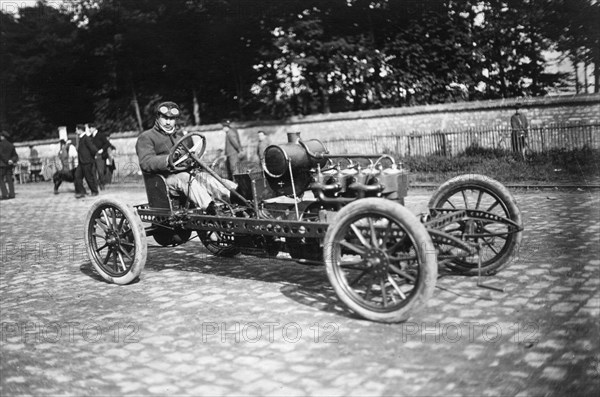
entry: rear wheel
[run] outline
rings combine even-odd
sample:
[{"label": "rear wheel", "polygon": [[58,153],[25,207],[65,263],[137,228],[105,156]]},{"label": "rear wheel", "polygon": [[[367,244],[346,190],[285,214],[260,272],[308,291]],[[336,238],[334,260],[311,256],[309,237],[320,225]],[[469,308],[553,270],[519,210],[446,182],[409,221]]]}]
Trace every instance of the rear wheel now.
[{"label": "rear wheel", "polygon": [[141,220],[135,209],[128,205],[113,199],[100,199],[93,204],[86,216],[84,235],[88,255],[96,271],[107,281],[117,284],[128,284],[139,276],[145,265],[147,254],[147,250],[145,230]]},{"label": "rear wheel", "polygon": [[198,231],[198,235],[203,244],[209,252],[216,256],[227,257],[232,257],[236,255],[240,252],[238,248],[235,247],[233,234],[226,233],[215,231]]},{"label": "rear wheel", "polygon": [[351,309],[363,317],[373,321],[390,322],[404,321],[416,310],[426,303],[433,293],[437,276],[437,265],[435,249],[427,230],[412,213],[398,203],[379,198],[367,198],[352,202],[340,210],[333,225],[329,226],[324,242],[324,256],[328,277],[339,298]]},{"label": "rear wheel", "polygon": [[[505,186],[497,181],[482,175],[469,174],[459,176],[449,180],[440,186],[430,200],[429,207],[434,213],[436,208],[443,209],[468,209],[484,211],[499,217],[513,221],[521,230],[518,230],[510,225],[490,219],[478,219],[455,222],[444,227],[443,231],[468,242],[480,245],[481,267],[482,274],[494,274],[509,264],[518,253],[522,238],[522,216],[514,198]],[[478,260],[476,256],[453,259],[454,270],[465,274],[478,275]]]},{"label": "rear wheel", "polygon": [[177,246],[182,244],[186,242],[190,239],[191,234],[191,230],[183,229],[179,229],[173,230],[159,227],[152,235],[155,241],[162,246]]}]

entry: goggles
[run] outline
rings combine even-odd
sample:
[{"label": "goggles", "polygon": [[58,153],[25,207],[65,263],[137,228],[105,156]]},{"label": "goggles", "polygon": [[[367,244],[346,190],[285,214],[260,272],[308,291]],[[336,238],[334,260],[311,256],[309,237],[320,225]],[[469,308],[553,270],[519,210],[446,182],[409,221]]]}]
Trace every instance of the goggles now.
[{"label": "goggles", "polygon": [[165,117],[174,118],[179,117],[180,113],[179,109],[175,106],[173,106],[174,104],[170,106],[166,104],[165,104],[158,106],[158,114]]}]

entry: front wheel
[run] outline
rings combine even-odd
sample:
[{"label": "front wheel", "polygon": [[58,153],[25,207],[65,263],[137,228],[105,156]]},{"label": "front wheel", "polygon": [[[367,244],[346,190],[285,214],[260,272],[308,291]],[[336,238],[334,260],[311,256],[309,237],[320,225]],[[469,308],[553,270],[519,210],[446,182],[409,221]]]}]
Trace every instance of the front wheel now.
[{"label": "front wheel", "polygon": [[437,276],[437,262],[435,248],[426,229],[412,213],[399,204],[382,198],[366,198],[352,202],[340,210],[333,225],[328,228],[324,243],[324,257],[328,277],[338,297],[351,309],[363,317],[373,321],[390,322],[404,321],[416,310],[425,304],[433,294]]},{"label": "front wheel", "polygon": [[441,185],[431,198],[428,206],[433,213],[438,209],[457,210],[466,209],[483,211],[497,217],[511,220],[512,224],[493,219],[474,219],[458,221],[446,226],[442,231],[473,244],[480,245],[479,259],[475,256],[463,258],[457,258],[452,261],[454,269],[462,274],[477,275],[479,271],[478,264],[481,258],[481,274],[487,275],[494,274],[509,264],[517,254],[522,240],[522,216],[514,198],[505,186],[497,181],[482,175],[474,174],[468,174],[453,178]]},{"label": "front wheel", "polygon": [[134,208],[117,200],[104,198],[95,202],[86,215],[84,234],[88,255],[95,269],[106,281],[117,284],[128,284],[139,276],[145,265],[147,254],[146,235],[141,219]]}]

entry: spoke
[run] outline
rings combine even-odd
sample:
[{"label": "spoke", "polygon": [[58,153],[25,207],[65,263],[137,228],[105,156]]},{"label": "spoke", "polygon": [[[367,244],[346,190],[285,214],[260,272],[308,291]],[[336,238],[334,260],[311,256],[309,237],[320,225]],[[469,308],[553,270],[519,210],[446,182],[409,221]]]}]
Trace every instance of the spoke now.
[{"label": "spoke", "polygon": [[419,258],[415,255],[416,256],[404,256],[400,255],[402,256],[390,256],[389,259],[391,261],[413,261],[418,259]]},{"label": "spoke", "polygon": [[365,254],[365,251],[355,245],[344,240],[343,240],[339,242],[339,244],[362,256],[363,255]]},{"label": "spoke", "polygon": [[387,305],[387,295],[385,287],[384,279],[382,277],[380,280],[380,286],[381,286],[383,306],[386,307]]},{"label": "spoke", "polygon": [[[173,165],[176,166],[187,160],[190,156],[189,153],[185,153],[187,154],[182,155],[179,159],[174,162]],[[187,151],[187,148],[186,149]]]},{"label": "spoke", "polygon": [[368,269],[364,269],[356,278],[349,283],[350,286],[352,286],[356,284],[359,281],[368,273]]},{"label": "spoke", "polygon": [[487,212],[491,212],[492,209],[496,207],[499,203],[500,202],[496,200],[486,211]]},{"label": "spoke", "polygon": [[189,150],[190,153],[194,153],[199,149],[197,148],[201,147],[203,142],[201,141],[198,142],[190,149]]},{"label": "spoke", "polygon": [[477,201],[475,208],[476,209],[478,209],[480,204],[483,193],[483,191],[481,190],[479,190],[479,193]]},{"label": "spoke", "polygon": [[120,263],[122,266],[122,270],[125,271],[127,270],[127,268],[122,257],[121,253],[119,252],[117,252]]},{"label": "spoke", "polygon": [[117,227],[116,212],[117,211],[113,208],[111,212],[112,212],[112,221],[113,227],[115,227],[115,230],[119,230],[116,227]]},{"label": "spoke", "polygon": [[372,283],[370,281],[367,285],[367,289],[365,293],[365,298],[363,299],[368,300],[369,296],[371,292],[372,287]]},{"label": "spoke", "polygon": [[96,249],[96,252],[99,252],[103,249],[108,246],[108,243],[106,243],[100,247]]},{"label": "spoke", "polygon": [[395,252],[402,244],[404,244],[407,238],[406,234],[405,236],[403,236],[390,248],[387,251],[391,253]]},{"label": "spoke", "polygon": [[463,197],[465,204],[465,209],[469,209],[468,204],[468,200],[465,193],[465,190],[461,190],[461,193]]},{"label": "spoke", "polygon": [[452,206],[452,208],[456,209],[455,205],[448,199],[446,199],[446,202]]},{"label": "spoke", "polygon": [[127,229],[127,230],[121,233],[120,233],[118,237],[121,239],[124,239],[126,236],[127,235],[131,233],[132,231],[132,229]]},{"label": "spoke", "polygon": [[113,256],[112,254],[113,260],[113,268],[116,272],[117,270],[117,251],[115,250],[113,250]]},{"label": "spoke", "polygon": [[392,222],[388,221],[388,225],[387,225],[386,229],[382,243],[382,247],[385,247],[389,241],[390,235],[391,237]]},{"label": "spoke", "polygon": [[[406,298],[405,294],[403,293],[399,287],[395,282],[391,276],[391,275],[388,274],[388,280],[390,283],[398,293],[399,294],[401,298],[405,300]],[[392,298],[394,297],[392,294]]]},{"label": "spoke", "polygon": [[397,274],[414,283],[415,281],[416,283],[416,278],[413,276],[398,268],[394,265],[390,264],[390,268]]},{"label": "spoke", "polygon": [[374,248],[378,248],[379,246],[377,242],[377,237],[373,220],[370,216],[368,219],[368,221],[371,234],[371,240]]},{"label": "spoke", "polygon": [[104,240],[106,240],[106,236],[105,235],[101,235],[96,233],[92,233],[92,236],[103,239]]},{"label": "spoke", "polygon": [[357,265],[366,265],[364,260],[357,260],[355,261],[346,261],[339,264],[339,267],[344,269],[361,270],[365,269],[365,267],[363,266],[361,267]]},{"label": "spoke", "polygon": [[109,260],[112,253],[112,249],[109,247],[107,254],[103,261],[103,266],[105,266],[107,265]]},{"label": "spoke", "polygon": [[108,231],[108,225],[101,222],[103,221],[99,218],[96,218],[96,223],[106,234]]},{"label": "spoke", "polygon": [[120,218],[120,220],[117,230],[122,230],[124,223],[126,219],[124,215]]},{"label": "spoke", "polygon": [[108,226],[106,227],[110,227],[111,224],[108,218],[108,215],[106,213],[106,209],[103,209],[102,212],[102,214],[104,218],[105,224]]},{"label": "spoke", "polygon": [[121,247],[119,247],[119,251],[127,257],[127,259],[132,260],[132,256]]},{"label": "spoke", "polygon": [[351,227],[351,228],[359,240],[365,247],[370,248],[370,246],[358,228],[353,224],[349,226]]},{"label": "spoke", "polygon": [[503,239],[506,240],[508,235],[511,234],[509,231],[503,232],[495,232],[491,231],[484,227],[482,227],[483,231],[484,231],[488,233],[494,237],[498,237]]},{"label": "spoke", "polygon": [[497,256],[499,253],[494,247],[492,244],[484,240],[483,241],[488,247],[492,249]]},{"label": "spoke", "polygon": [[120,245],[124,246],[133,247],[131,248],[135,247],[135,244],[133,243],[122,241],[121,240]]}]

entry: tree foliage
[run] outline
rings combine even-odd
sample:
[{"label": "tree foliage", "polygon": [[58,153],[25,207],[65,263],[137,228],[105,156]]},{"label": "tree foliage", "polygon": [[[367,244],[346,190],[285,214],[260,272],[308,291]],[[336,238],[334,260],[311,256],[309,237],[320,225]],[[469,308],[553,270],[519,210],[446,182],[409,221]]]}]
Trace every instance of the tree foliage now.
[{"label": "tree foliage", "polygon": [[216,123],[222,119],[276,119],[298,115],[471,100],[546,94],[563,76],[545,74],[544,51],[555,48],[580,61],[598,65],[598,46],[597,2],[590,0],[435,0],[420,2],[403,0],[157,0],[75,0],[59,10],[41,1],[36,6],[21,8],[18,15],[1,14],[1,65],[0,126],[18,140],[55,136],[56,126],[90,122],[108,131],[131,130],[151,126],[154,106],[161,100],[171,99],[181,104],[184,124]]}]

